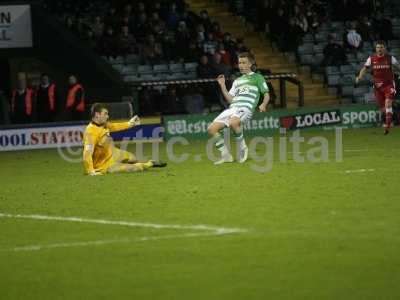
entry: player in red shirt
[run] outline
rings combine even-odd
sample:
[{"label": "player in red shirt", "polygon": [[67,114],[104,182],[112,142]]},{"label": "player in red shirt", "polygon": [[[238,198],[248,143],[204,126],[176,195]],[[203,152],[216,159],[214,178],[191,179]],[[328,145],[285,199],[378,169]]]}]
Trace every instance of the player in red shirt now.
[{"label": "player in red shirt", "polygon": [[399,64],[395,57],[388,54],[383,41],[378,41],[375,46],[376,54],[369,56],[359,74],[356,78],[356,84],[361,80],[367,71],[368,67],[372,69],[374,85],[374,91],[376,99],[381,110],[385,114],[384,130],[384,134],[388,134],[390,129],[392,126],[393,112],[392,105],[396,92],[394,80],[394,76],[393,67],[397,68],[397,70],[400,70]]}]

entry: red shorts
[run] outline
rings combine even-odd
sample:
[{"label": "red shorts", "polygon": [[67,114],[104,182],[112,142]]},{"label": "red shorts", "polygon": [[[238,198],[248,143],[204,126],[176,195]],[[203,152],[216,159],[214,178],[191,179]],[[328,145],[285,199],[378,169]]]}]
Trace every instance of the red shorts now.
[{"label": "red shorts", "polygon": [[385,100],[387,99],[394,100],[395,98],[396,90],[394,84],[395,83],[386,83],[381,86],[377,87],[377,84],[374,85],[374,89],[375,97],[377,101],[380,108],[384,108],[385,106]]}]

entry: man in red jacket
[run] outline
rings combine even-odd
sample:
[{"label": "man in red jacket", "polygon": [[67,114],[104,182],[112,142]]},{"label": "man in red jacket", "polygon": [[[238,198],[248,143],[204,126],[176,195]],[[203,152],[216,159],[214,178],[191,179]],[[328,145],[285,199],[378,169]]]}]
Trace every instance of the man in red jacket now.
[{"label": "man in red jacket", "polygon": [[78,82],[76,76],[72,75],[69,78],[69,85],[67,93],[66,106],[67,115],[69,120],[85,120],[85,92],[82,86]]}]

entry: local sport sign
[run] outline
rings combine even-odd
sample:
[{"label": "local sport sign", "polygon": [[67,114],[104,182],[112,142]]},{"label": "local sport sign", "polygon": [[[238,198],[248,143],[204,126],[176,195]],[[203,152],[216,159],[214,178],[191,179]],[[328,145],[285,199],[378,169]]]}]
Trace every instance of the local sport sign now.
[{"label": "local sport sign", "polygon": [[31,12],[30,5],[0,5],[0,48],[24,48],[33,46],[32,39],[32,29]]},{"label": "local sport sign", "polygon": [[[62,148],[67,147],[82,146],[84,131],[86,127],[86,124],[75,124],[77,125],[57,126],[32,128],[14,129],[0,130],[0,151],[26,150],[33,149]],[[162,137],[163,130],[162,129],[161,124],[148,124],[136,126],[128,130],[111,133],[111,135],[115,141],[129,140],[140,141],[159,141]]]},{"label": "local sport sign", "polygon": [[[251,120],[243,125],[246,135],[255,136],[260,136],[271,135],[279,131],[279,128],[308,130],[319,129],[329,130],[337,126],[344,128],[351,128],[374,127],[381,123],[381,114],[376,105],[353,105],[348,106],[329,108],[310,108],[288,109],[279,109],[264,113],[256,112]],[[164,117],[165,138],[168,139],[175,136],[182,136],[186,138],[203,139],[208,138],[207,129],[208,126],[218,114],[209,114],[205,115],[192,115],[170,116]]]},{"label": "local sport sign", "polygon": [[327,125],[340,124],[342,121],[341,114],[340,110],[332,110],[330,111],[315,112],[297,115],[281,117],[280,122],[281,127],[287,129],[303,129],[311,127],[322,126]]}]

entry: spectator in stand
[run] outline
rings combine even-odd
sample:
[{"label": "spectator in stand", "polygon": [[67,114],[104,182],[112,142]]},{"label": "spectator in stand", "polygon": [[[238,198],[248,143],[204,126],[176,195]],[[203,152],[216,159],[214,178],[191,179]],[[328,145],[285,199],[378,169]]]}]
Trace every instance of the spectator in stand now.
[{"label": "spectator in stand", "polygon": [[34,101],[33,96],[34,96],[34,92],[31,88],[27,87],[26,78],[24,74],[19,74],[18,76],[16,89],[12,90],[10,105],[10,110],[11,120],[13,124],[22,124],[31,123],[33,120],[34,111],[35,111],[34,105]]},{"label": "spectator in stand", "polygon": [[347,61],[346,52],[344,48],[340,43],[336,42],[334,33],[333,35],[332,33],[328,38],[328,44],[324,47],[323,52],[324,58],[323,56],[322,66],[339,66],[347,63]]},{"label": "spectator in stand", "polygon": [[215,40],[212,33],[208,32],[210,33],[207,33],[205,41],[203,43],[203,52],[211,56],[216,52],[218,44]]},{"label": "spectator in stand", "polygon": [[313,12],[310,18],[309,25],[309,31],[313,33],[314,35],[319,30],[320,24],[319,18],[317,14],[314,12]]},{"label": "spectator in stand", "polygon": [[200,12],[200,24],[202,24],[205,29],[205,31],[210,32],[212,32],[212,22],[209,16],[207,11],[205,10],[204,10]]},{"label": "spectator in stand", "polygon": [[231,58],[232,58],[235,56],[236,52],[236,43],[232,38],[231,34],[227,32],[227,33],[224,34],[223,42],[225,50],[230,54]]},{"label": "spectator in stand", "polygon": [[214,73],[212,68],[210,64],[209,65],[209,60],[207,55],[202,55],[200,59],[199,65],[197,67],[197,76],[200,78],[212,78],[214,77]]},{"label": "spectator in stand", "polygon": [[88,44],[90,48],[97,50],[98,42],[98,40],[94,35],[93,31],[90,29],[88,29],[85,34],[85,35],[82,39]]},{"label": "spectator in stand", "polygon": [[389,18],[384,17],[382,13],[378,12],[373,22],[373,25],[376,33],[376,37],[378,40],[382,40],[386,42],[390,40],[394,39],[393,28],[392,23]]},{"label": "spectator in stand", "polygon": [[129,26],[125,25],[121,27],[121,32],[118,37],[118,44],[119,54],[125,57],[130,54],[134,53],[138,53],[138,50],[136,45],[136,41],[134,37],[129,31]]},{"label": "spectator in stand", "polygon": [[76,75],[70,75],[68,80],[69,84],[67,92],[66,105],[66,111],[68,120],[83,120],[86,118],[85,113],[86,106],[85,99],[85,92],[81,84],[79,84]]},{"label": "spectator in stand", "polygon": [[[200,59],[200,63],[197,67],[197,74],[198,78],[208,78],[206,79],[214,78],[216,77],[215,73],[213,69],[209,63],[209,60],[207,55],[202,55]],[[203,93],[206,100],[208,104],[218,103],[219,99],[219,89],[216,89],[216,87],[210,84],[206,85],[204,85],[203,89]]]},{"label": "spectator in stand", "polygon": [[299,12],[293,17],[295,17],[297,26],[302,29],[301,30],[302,35],[305,35],[308,31],[309,25],[308,27],[308,22],[306,17],[303,13]]},{"label": "spectator in stand", "polygon": [[50,122],[54,121],[56,110],[58,104],[57,90],[55,84],[51,82],[49,77],[46,73],[41,75],[40,83],[36,90],[35,96],[36,100],[37,114],[37,121],[40,123],[46,122]]},{"label": "spectator in stand", "polygon": [[374,11],[374,9],[373,4],[371,0],[356,0],[355,6],[357,10],[357,14],[363,16],[371,16]]},{"label": "spectator in stand", "polygon": [[285,29],[282,40],[282,44],[281,47],[283,52],[297,52],[297,49],[301,41],[302,31],[302,30],[297,23],[295,18],[291,17],[289,20],[289,24],[287,28]]},{"label": "spectator in stand", "polygon": [[258,3],[257,12],[257,30],[262,31],[266,31],[266,29],[269,33],[269,25],[271,21],[273,13],[275,9],[274,5],[273,0],[264,0]]},{"label": "spectator in stand", "polygon": [[195,42],[191,41],[189,44],[188,49],[189,50],[184,52],[184,56],[179,59],[180,60],[182,60],[186,62],[193,62],[197,61],[202,54],[202,49],[199,48]]},{"label": "spectator in stand", "polygon": [[155,64],[161,62],[163,57],[163,51],[162,46],[160,43],[156,41],[153,34],[149,34],[147,37],[146,42],[143,47],[142,52],[141,52],[145,63]]},{"label": "spectator in stand", "polygon": [[186,112],[190,114],[199,114],[203,113],[204,109],[204,99],[202,94],[200,93],[198,88],[192,85],[187,89],[185,96],[184,94],[183,99],[183,100],[185,107]]},{"label": "spectator in stand", "polygon": [[221,59],[224,64],[228,66],[231,66],[232,64],[231,56],[229,52],[225,50],[225,48],[224,43],[220,42],[219,41],[217,48],[217,54],[218,52],[221,56]]},{"label": "spectator in stand", "polygon": [[173,85],[171,85],[167,87],[166,95],[165,93],[162,103],[161,101],[161,105],[162,111],[166,114],[181,114],[185,113],[184,104],[183,99],[178,95],[177,91],[177,87]]},{"label": "spectator in stand", "polygon": [[245,45],[244,40],[243,38],[239,38],[238,40],[237,38],[237,42],[235,52],[235,56],[236,56],[241,53],[246,52],[250,51],[249,50]]},{"label": "spectator in stand", "polygon": [[196,37],[195,37],[197,42],[201,45],[206,39],[206,33],[203,25],[202,24],[198,24],[196,27]]},{"label": "spectator in stand", "polygon": [[222,56],[217,51],[213,56],[213,61],[211,64],[212,71],[215,77],[220,76],[218,75],[223,75],[227,78],[229,78],[232,68],[222,62]]},{"label": "spectator in stand", "polygon": [[180,21],[177,30],[175,37],[175,39],[176,45],[180,45],[174,49],[176,51],[178,56],[180,57],[184,57],[187,51],[187,50],[184,45],[188,45],[191,41],[191,35],[188,28],[187,27],[185,21]]},{"label": "spectator in stand", "polygon": [[103,35],[99,41],[99,47],[100,53],[108,58],[116,58],[118,54],[118,40],[114,33],[113,27],[109,27]]},{"label": "spectator in stand", "polygon": [[169,10],[166,17],[167,25],[168,28],[173,29],[177,27],[179,20],[179,12],[178,14],[176,3],[171,3]]},{"label": "spectator in stand", "polygon": [[352,51],[357,51],[361,49],[362,47],[362,38],[360,34],[356,31],[356,26],[354,22],[352,22],[348,31],[346,38],[346,44],[348,49]]},{"label": "spectator in stand", "polygon": [[145,12],[141,12],[143,13],[140,13],[138,20],[135,25],[134,31],[133,32],[135,36],[140,43],[144,42],[146,38],[146,35],[151,32],[151,29],[147,19],[147,15]]},{"label": "spectator in stand", "polygon": [[[112,27],[111,28],[115,27],[118,19],[117,15],[117,11],[115,7],[113,6],[112,5],[109,9],[109,10],[104,19],[104,28],[108,28]],[[103,33],[104,31],[104,29],[103,28]]]},{"label": "spectator in stand", "polygon": [[213,22],[212,26],[212,30],[211,32],[214,38],[217,42],[221,42],[222,41],[224,37],[224,33],[221,29],[220,24],[217,22]]},{"label": "spectator in stand", "polygon": [[355,6],[353,1],[351,0],[337,0],[339,1],[335,1],[332,3],[333,13],[333,19],[337,21],[342,21],[342,22],[354,20],[358,14],[357,8]]},{"label": "spectator in stand", "polygon": [[374,31],[374,28],[372,23],[368,16],[365,16],[361,18],[361,19],[357,24],[356,31],[360,34],[363,41],[373,41],[377,39],[377,37]]},{"label": "spectator in stand", "polygon": [[281,8],[279,8],[276,13],[273,14],[271,18],[270,27],[271,37],[272,41],[277,42],[275,43],[281,44],[281,42],[283,38],[284,31],[287,26],[287,18],[284,13],[284,10]]}]

